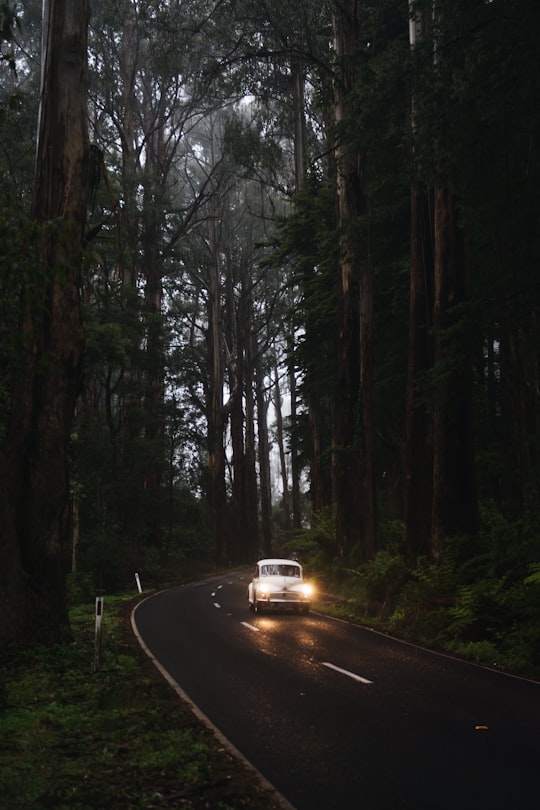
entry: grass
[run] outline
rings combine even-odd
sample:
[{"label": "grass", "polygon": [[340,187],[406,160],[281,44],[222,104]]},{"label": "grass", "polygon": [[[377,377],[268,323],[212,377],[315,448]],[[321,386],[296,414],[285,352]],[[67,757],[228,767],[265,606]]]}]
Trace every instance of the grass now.
[{"label": "grass", "polygon": [[279,806],[273,794],[262,786],[254,773],[222,747],[165,682],[141,650],[131,632],[129,621],[133,601],[131,597],[106,597],[99,671],[94,672],[94,604],[78,607],[70,612],[74,641],[51,648],[13,649],[4,654],[0,667],[0,805],[3,810],[134,810],[156,808],[209,808],[213,810],[269,810]]},{"label": "grass", "polygon": [[[167,684],[140,648],[131,630],[130,617],[135,601],[132,595],[105,598],[101,660],[99,670],[94,672],[94,603],[71,609],[73,641],[53,647],[38,646],[31,649],[8,649],[0,662],[0,810],[150,810],[164,808],[208,808],[212,810],[272,810],[279,807],[279,800],[257,779],[256,774],[226,750]],[[329,596],[315,607],[331,615],[393,631],[389,619],[371,623],[358,613],[360,603],[348,594],[349,598]],[[468,659],[489,663],[501,652],[485,641],[449,650]],[[516,659],[504,661],[503,669],[535,677],[527,645],[522,656],[527,666]],[[422,642],[422,635],[416,626],[416,641]]]}]

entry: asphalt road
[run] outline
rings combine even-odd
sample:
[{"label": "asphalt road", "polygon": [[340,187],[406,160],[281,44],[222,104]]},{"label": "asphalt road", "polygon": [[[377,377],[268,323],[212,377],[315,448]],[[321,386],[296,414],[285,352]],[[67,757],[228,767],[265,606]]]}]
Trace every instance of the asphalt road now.
[{"label": "asphalt road", "polygon": [[247,611],[246,593],[249,573],[234,574],[164,591],[138,604],[133,621],[145,646],[195,704],[225,736],[298,810],[413,810],[528,810],[540,802],[540,685],[437,655],[347,623],[333,620],[311,613],[307,616],[278,612],[253,615]]}]

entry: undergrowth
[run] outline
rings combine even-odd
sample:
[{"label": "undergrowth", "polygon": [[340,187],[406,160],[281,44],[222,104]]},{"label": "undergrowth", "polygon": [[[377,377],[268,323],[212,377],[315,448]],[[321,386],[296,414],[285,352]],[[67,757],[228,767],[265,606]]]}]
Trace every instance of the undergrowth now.
[{"label": "undergrowth", "polygon": [[339,559],[336,554],[332,523],[327,520],[315,525],[315,530],[304,532],[296,543],[300,547],[307,572],[317,579],[322,594],[319,607],[325,611],[346,619],[360,622],[384,632],[485,665],[530,678],[540,679],[540,573],[538,532],[532,527],[510,524],[492,514],[484,516],[483,529],[476,538],[457,537],[448,541],[437,565],[420,556],[413,565],[407,561],[403,530],[394,522],[382,530],[382,547],[371,561],[362,560],[362,549],[352,549],[347,558]]},{"label": "undergrowth", "polygon": [[0,671],[0,804],[3,810],[134,810],[163,807],[238,810],[244,808],[267,810],[275,805],[272,797],[259,786],[251,772],[224,750],[166,684],[139,649],[129,627],[130,597],[105,598],[101,659],[98,671],[94,671],[94,605],[82,605],[70,611],[74,641],[51,648],[11,649],[3,655]]}]

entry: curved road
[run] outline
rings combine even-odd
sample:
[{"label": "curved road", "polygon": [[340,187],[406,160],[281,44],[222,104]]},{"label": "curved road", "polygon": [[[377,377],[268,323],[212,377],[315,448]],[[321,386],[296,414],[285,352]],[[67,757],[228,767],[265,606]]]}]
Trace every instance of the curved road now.
[{"label": "curved road", "polygon": [[246,592],[249,576],[246,571],[166,590],[139,603],[132,620],[142,643],[194,703],[238,750],[299,810],[479,810],[519,810],[537,805],[540,792],[540,685],[428,652],[356,626],[312,614],[305,616],[276,612],[253,616],[247,610]]}]

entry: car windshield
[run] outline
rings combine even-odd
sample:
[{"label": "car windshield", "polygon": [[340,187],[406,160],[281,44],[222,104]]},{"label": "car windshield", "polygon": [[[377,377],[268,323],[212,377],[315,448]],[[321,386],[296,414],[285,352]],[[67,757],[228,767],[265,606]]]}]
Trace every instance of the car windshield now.
[{"label": "car windshield", "polygon": [[261,567],[261,576],[273,576],[296,577],[300,577],[300,569],[298,566],[283,564],[266,564]]}]

